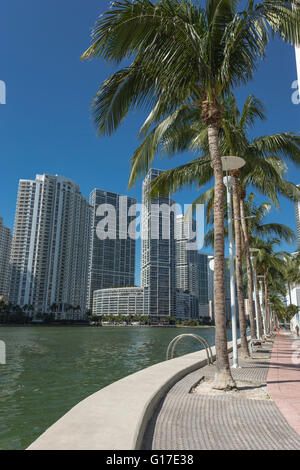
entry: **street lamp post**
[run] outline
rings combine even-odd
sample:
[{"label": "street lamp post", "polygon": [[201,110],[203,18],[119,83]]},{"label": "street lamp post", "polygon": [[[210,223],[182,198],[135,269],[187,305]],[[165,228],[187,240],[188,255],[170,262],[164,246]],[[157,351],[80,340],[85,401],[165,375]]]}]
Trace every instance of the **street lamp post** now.
[{"label": "street lamp post", "polygon": [[256,273],[254,265],[254,260],[253,253],[257,252],[260,250],[255,248],[250,248],[251,256],[251,263],[253,275],[254,293],[255,304],[256,320],[257,339],[260,340],[260,333],[259,322],[258,313],[257,294],[257,284]]},{"label": "street lamp post", "polygon": [[226,176],[224,178],[224,183],[226,187],[227,193],[227,202],[228,224],[229,255],[230,263],[230,288],[231,310],[232,335],[233,351],[233,363],[232,368],[239,368],[238,361],[237,334],[237,326],[236,303],[235,287],[234,268],[234,256],[233,241],[232,218],[232,187],[234,180],[234,178],[228,175],[228,171],[240,168],[246,163],[242,158],[238,157],[230,156],[224,156],[222,159],[222,165],[223,169],[226,173]]},{"label": "street lamp post", "polygon": [[264,336],[266,336],[266,328],[265,317],[265,313],[263,303],[263,282],[264,276],[257,276],[258,280],[259,278],[260,285],[260,289],[259,294],[261,309],[262,313],[263,323]]}]

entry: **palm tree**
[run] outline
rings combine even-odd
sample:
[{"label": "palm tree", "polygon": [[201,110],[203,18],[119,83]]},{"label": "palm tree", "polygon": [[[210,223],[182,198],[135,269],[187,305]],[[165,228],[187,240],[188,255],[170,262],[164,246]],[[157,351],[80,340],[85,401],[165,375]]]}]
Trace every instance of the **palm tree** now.
[{"label": "palm tree", "polygon": [[[244,216],[246,217],[245,222],[246,227],[244,231],[244,237],[249,245],[249,249],[252,246],[257,248],[254,241],[263,240],[267,240],[271,238],[273,241],[273,246],[280,239],[290,243],[294,241],[295,237],[293,230],[283,224],[275,223],[265,223],[264,221],[271,208],[271,204],[266,202],[257,206],[254,201],[255,195],[251,192],[247,199],[243,201]],[[283,286],[282,269],[276,270],[272,262],[269,267],[269,273],[273,272],[269,283],[273,283],[274,291],[278,292],[282,289],[277,283],[277,276],[281,275],[281,286]],[[256,294],[257,296],[256,301],[258,308],[258,313],[261,332],[262,334],[262,316],[259,297],[259,292],[258,285],[256,285]],[[248,256],[246,252],[247,265],[248,263]],[[283,252],[279,255],[282,256]],[[277,239],[273,237],[278,237]]]},{"label": "palm tree", "polygon": [[282,320],[286,321],[287,315],[287,311],[286,307],[283,302],[281,296],[276,293],[270,293],[269,298],[271,307],[276,316],[278,320]]},{"label": "palm tree", "polygon": [[[120,124],[131,108],[144,105],[154,106],[150,119],[158,121],[172,112],[172,120],[181,108],[192,107],[198,112],[208,129],[209,150],[215,178],[214,217],[215,237],[215,268],[214,272],[217,372],[214,387],[224,389],[235,386],[231,375],[227,350],[224,284],[224,207],[223,172],[218,137],[223,111],[221,100],[232,88],[251,79],[259,59],[263,59],[269,38],[277,34],[287,42],[298,43],[299,22],[300,14],[291,8],[298,5],[296,0],[284,2],[274,0],[255,3],[251,0],[238,11],[239,2],[231,0],[208,0],[204,8],[188,0],[160,0],[154,3],[148,0],[130,1],[115,1],[111,9],[98,19],[92,35],[92,44],[82,58],[102,57],[109,61],[119,63],[123,58],[133,57],[131,64],[117,72],[103,83],[94,100],[93,107],[97,129],[100,134],[111,134]],[[149,167],[150,160],[140,162],[133,160],[130,184]]]},{"label": "palm tree", "polygon": [[[238,293],[239,316],[242,344],[242,355],[249,356],[247,339],[242,268],[242,245],[244,245],[247,265],[249,312],[252,338],[256,338],[256,331],[252,289],[253,283],[250,255],[250,248],[246,225],[244,202],[246,194],[246,186],[250,183],[261,192],[269,196],[276,205],[278,205],[278,193],[293,198],[300,192],[295,185],[283,179],[286,167],[280,156],[284,155],[299,164],[300,160],[300,134],[283,133],[251,139],[248,136],[257,118],[266,119],[263,104],[252,95],[248,96],[240,114],[233,94],[221,103],[224,109],[221,127],[219,131],[219,145],[223,155],[243,155],[247,165],[238,171],[232,172],[234,179],[233,191],[236,251],[236,273]],[[154,138],[150,133],[144,140],[135,153],[135,159],[144,160],[160,147],[162,154],[172,155],[183,150],[197,151],[201,156],[186,164],[162,174],[152,182],[152,194],[172,192],[186,184],[197,183],[199,187],[211,180],[212,170],[209,161],[209,151],[207,130],[199,116],[192,110],[187,113],[185,109],[173,122],[169,123],[167,118],[155,128],[163,125],[164,130],[160,133],[160,140]],[[197,198],[195,202],[203,202],[207,203],[208,219],[212,216],[214,203],[214,190],[213,188]],[[267,149],[275,153],[272,155],[267,155]],[[212,245],[214,236],[212,232]]]},{"label": "palm tree", "polygon": [[280,243],[280,239],[270,239],[266,241],[256,236],[252,242],[253,246],[259,250],[254,254],[255,262],[255,266],[257,273],[263,276],[264,296],[264,301],[265,323],[267,331],[271,331],[271,313],[269,309],[269,282],[274,277],[274,273],[281,275],[283,280],[283,278],[285,271],[285,258],[290,255],[285,252],[274,252],[274,246]]},{"label": "palm tree", "polygon": [[292,304],[291,290],[292,288],[295,284],[300,282],[300,258],[298,253],[296,256],[291,256],[286,259],[286,271],[285,276],[288,288],[288,292],[290,304]]}]

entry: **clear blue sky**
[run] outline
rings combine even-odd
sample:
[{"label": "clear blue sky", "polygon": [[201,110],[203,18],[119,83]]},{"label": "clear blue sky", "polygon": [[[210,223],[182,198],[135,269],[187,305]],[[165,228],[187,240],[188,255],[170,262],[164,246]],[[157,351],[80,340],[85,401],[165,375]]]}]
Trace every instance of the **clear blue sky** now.
[{"label": "clear blue sky", "polygon": [[[136,135],[144,116],[142,112],[133,113],[114,136],[101,140],[96,137],[89,111],[91,99],[101,82],[115,70],[103,61],[81,62],[80,55],[89,46],[91,29],[98,15],[110,7],[107,0],[11,0],[1,4],[0,46],[1,52],[0,80],[5,80],[7,87],[7,105],[0,105],[0,144],[1,166],[0,213],[6,225],[13,227],[18,180],[22,178],[34,179],[36,173],[61,174],[72,179],[79,184],[82,192],[87,198],[92,188],[97,187],[125,194],[130,194],[140,200],[141,183],[129,192],[127,186],[129,171],[129,160],[137,144]],[[276,40],[269,48],[267,60],[260,64],[255,80],[236,92],[240,105],[250,92],[263,100],[268,109],[268,120],[254,130],[255,135],[287,131],[298,131],[300,124],[300,107],[291,103],[291,84],[296,78],[294,49]],[[280,211],[272,210],[269,220],[283,222],[295,230],[294,204],[282,199]],[[180,155],[172,160],[156,160],[155,166],[159,168],[170,168],[187,160],[189,155]],[[190,203],[194,198],[197,192],[185,191],[175,198],[180,202]],[[287,178],[296,183],[300,183],[300,170],[290,166]],[[283,245],[284,249],[292,250],[296,247]]]}]

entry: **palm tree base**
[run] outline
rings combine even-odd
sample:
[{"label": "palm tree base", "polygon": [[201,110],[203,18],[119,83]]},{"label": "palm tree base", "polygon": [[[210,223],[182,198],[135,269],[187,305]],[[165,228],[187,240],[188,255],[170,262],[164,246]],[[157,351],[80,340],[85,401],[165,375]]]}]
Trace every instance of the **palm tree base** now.
[{"label": "palm tree base", "polygon": [[251,358],[251,354],[250,356],[249,352],[241,352],[240,356],[242,360],[243,359],[249,359]]},{"label": "palm tree base", "polygon": [[228,391],[237,388],[236,384],[232,377],[230,370],[224,369],[219,371],[218,371],[215,376],[214,382],[212,388],[217,390],[221,390]]}]

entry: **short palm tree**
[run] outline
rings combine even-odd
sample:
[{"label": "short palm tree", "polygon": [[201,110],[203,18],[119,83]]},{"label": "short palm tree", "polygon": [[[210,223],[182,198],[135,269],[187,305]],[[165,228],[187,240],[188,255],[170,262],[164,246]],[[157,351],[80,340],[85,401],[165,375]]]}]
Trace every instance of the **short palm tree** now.
[{"label": "short palm tree", "polygon": [[[293,242],[295,238],[295,235],[292,229],[283,224],[277,223],[266,223],[265,219],[272,207],[271,203],[266,202],[262,203],[258,206],[255,202],[255,193],[250,193],[247,199],[243,202],[245,210],[244,214],[247,233],[247,238],[250,248],[254,239],[267,240],[276,237],[289,243]],[[262,317],[258,292],[258,286],[256,285],[256,289],[257,296],[256,300],[258,308],[258,315],[260,327],[260,337],[262,333]],[[206,233],[205,244],[213,246],[213,231],[211,230]],[[252,294],[252,290],[254,283],[254,279],[252,284],[248,287],[248,292]],[[254,334],[252,334],[253,338],[256,338],[256,327],[254,323]],[[282,272],[281,270],[281,283],[285,293],[285,289],[283,285]],[[244,244],[242,256],[246,255],[245,245]],[[251,283],[252,281],[252,268],[250,264],[251,274]],[[273,282],[275,279],[275,274],[273,271]],[[251,301],[253,307],[253,298],[251,294]],[[250,309],[250,295],[249,297],[249,311]],[[208,222],[211,221],[211,217],[208,217]],[[251,328],[252,329],[251,315],[250,314]],[[276,287],[276,293],[280,290]],[[211,205],[210,199],[208,201],[209,205]],[[227,233],[226,226],[225,228],[225,234]],[[210,192],[211,197],[214,195]]]},{"label": "short palm tree", "polygon": [[285,321],[287,316],[287,312],[286,307],[283,302],[281,296],[276,293],[270,293],[269,297],[270,303],[271,308],[278,320]]},{"label": "short palm tree", "polygon": [[272,278],[279,275],[283,278],[285,271],[285,258],[290,255],[285,252],[274,252],[274,246],[280,243],[280,239],[275,239],[263,240],[259,237],[255,237],[252,242],[252,246],[259,250],[254,254],[255,264],[255,269],[259,275],[263,276],[264,296],[264,301],[265,323],[267,331],[271,331],[272,326],[271,323],[271,313],[269,307],[269,285]]},{"label": "short palm tree", "polygon": [[290,304],[292,304],[292,301],[291,290],[294,285],[300,282],[300,260],[299,253],[296,254],[291,256],[286,259],[286,270],[285,277],[288,289],[288,292]]},{"label": "short palm tree", "polygon": [[[209,150],[215,178],[214,217],[215,237],[215,267],[214,274],[217,370],[214,387],[225,389],[234,386],[230,370],[227,347],[224,288],[224,207],[223,172],[218,137],[223,111],[220,99],[234,87],[251,79],[259,59],[263,59],[268,41],[276,33],[287,42],[298,43],[300,24],[300,13],[292,7],[297,5],[296,0],[283,2],[274,0],[255,3],[251,0],[246,4],[233,0],[207,0],[205,7],[187,0],[159,0],[155,3],[148,0],[128,1],[130,0],[114,1],[111,9],[98,19],[92,35],[92,44],[82,58],[100,57],[117,63],[126,58],[131,58],[131,64],[118,72],[104,82],[95,98],[93,106],[98,133],[110,134],[116,129],[132,107],[154,105],[152,116],[157,121],[182,107],[192,107],[197,110],[208,129]],[[144,163],[140,166],[133,162],[131,184],[137,175],[144,173],[148,165]]]},{"label": "short palm tree", "polygon": [[[254,240],[264,240],[273,239],[274,243],[279,239],[290,243],[294,241],[295,237],[293,230],[283,224],[275,223],[265,223],[265,219],[271,208],[271,204],[266,202],[261,204],[258,207],[255,203],[255,197],[254,193],[251,193],[246,200],[242,199],[242,204],[244,217],[248,217],[244,221],[245,227],[243,232],[245,241],[245,253],[248,269],[248,258],[249,256],[246,251],[246,245],[248,245],[248,250],[252,247],[256,247],[253,243]],[[270,265],[269,268],[269,276],[272,271],[272,274],[270,280],[276,292],[279,292],[283,286],[282,269],[276,270],[274,266]],[[256,304],[258,308],[258,313],[260,328],[260,336],[262,333],[262,315],[259,297],[259,291],[256,276],[252,283],[256,282]],[[278,284],[278,276],[281,276],[281,288]]]}]

